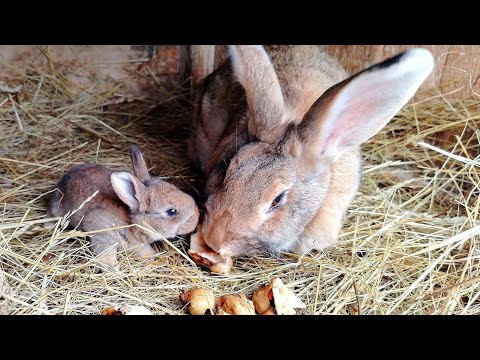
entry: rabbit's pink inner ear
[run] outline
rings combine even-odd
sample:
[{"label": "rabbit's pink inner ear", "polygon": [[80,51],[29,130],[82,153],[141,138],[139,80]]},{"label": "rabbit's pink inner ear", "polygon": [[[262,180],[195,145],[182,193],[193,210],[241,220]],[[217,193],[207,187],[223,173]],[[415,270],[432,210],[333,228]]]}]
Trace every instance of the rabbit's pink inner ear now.
[{"label": "rabbit's pink inner ear", "polygon": [[111,175],[111,181],[113,188],[115,192],[122,202],[123,202],[133,211],[140,211],[140,201],[143,197],[144,191],[144,186],[134,176],[127,172],[113,172]]},{"label": "rabbit's pink inner ear", "polygon": [[284,110],[285,106],[280,84],[272,63],[268,55],[263,47],[259,45],[240,45],[236,46],[230,46],[229,49],[233,72],[237,80],[245,88],[250,117],[249,115],[248,129],[250,134],[262,141],[271,143],[279,138],[276,129],[282,128],[284,124]]},{"label": "rabbit's pink inner ear", "polygon": [[315,102],[305,116],[298,128],[299,135],[304,144],[305,156],[310,162],[316,160],[322,164],[334,161],[351,148],[359,146],[380,131],[409,100],[433,69],[433,56],[425,49],[412,49],[367,69],[332,87]]}]

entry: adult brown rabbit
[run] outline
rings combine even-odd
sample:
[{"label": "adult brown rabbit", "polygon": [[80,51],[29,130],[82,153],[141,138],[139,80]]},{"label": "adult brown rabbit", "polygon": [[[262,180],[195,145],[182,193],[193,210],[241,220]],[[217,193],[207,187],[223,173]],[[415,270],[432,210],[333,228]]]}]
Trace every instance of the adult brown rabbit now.
[{"label": "adult brown rabbit", "polygon": [[281,251],[292,251],[300,254],[313,249],[321,250],[335,244],[347,210],[358,189],[361,175],[361,145],[383,128],[414,94],[433,69],[434,61],[430,52],[424,49],[411,49],[349,77],[336,60],[325,54],[319,46],[230,46],[228,61],[206,78],[197,94],[194,112],[194,130],[189,146],[191,156],[196,165],[208,176],[206,210],[202,228],[206,244],[223,256],[235,256],[263,252],[275,254]]},{"label": "adult brown rabbit", "polygon": [[[134,172],[134,176],[128,172],[114,172],[103,166],[95,164],[83,164],[70,169],[60,180],[52,197],[47,216],[63,216],[69,212],[77,209],[98,190],[98,194],[89,201],[69,218],[69,225],[77,227],[84,232],[111,228],[134,224],[153,229],[165,238],[192,232],[198,223],[199,213],[198,208],[193,198],[167,182],[149,175],[147,167],[139,147],[131,144],[130,153]],[[134,226],[117,230],[103,231],[90,235],[91,248],[94,253],[100,256],[99,261],[103,264],[118,268],[117,263],[117,250],[134,248],[137,255],[143,257],[150,257],[156,254],[150,244],[162,237],[140,227]]]}]

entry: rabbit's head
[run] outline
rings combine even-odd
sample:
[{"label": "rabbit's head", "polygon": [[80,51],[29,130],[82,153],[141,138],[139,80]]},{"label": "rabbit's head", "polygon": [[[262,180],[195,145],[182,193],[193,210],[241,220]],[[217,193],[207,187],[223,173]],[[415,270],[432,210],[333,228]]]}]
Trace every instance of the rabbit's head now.
[{"label": "rabbit's head", "polygon": [[[112,172],[111,177],[112,185],[117,195],[129,208],[132,223],[154,230],[166,238],[170,238],[192,232],[196,227],[199,216],[199,210],[193,198],[173,185],[158,178],[151,178],[140,150],[137,146],[132,145],[130,150],[134,174],[126,172]],[[152,240],[160,240],[154,233],[144,230]]]},{"label": "rabbit's head", "polygon": [[[360,162],[358,151],[360,145],[381,130],[413,95],[432,70],[434,64],[432,55],[425,49],[411,49],[352,76],[331,87],[319,97],[301,119],[292,118],[294,112],[286,110],[293,104],[285,104],[281,86],[271,61],[262,46],[234,46],[229,49],[234,76],[245,90],[248,107],[248,130],[250,142],[239,149],[229,162],[214,170],[211,175],[207,202],[203,230],[206,243],[223,256],[235,256],[260,252],[276,253],[293,248],[313,217],[319,210],[326,195],[335,190],[331,183],[332,164],[338,161],[352,162],[344,165],[358,169]],[[351,187],[358,187],[358,180],[345,177],[344,182],[351,183]],[[288,84],[284,84],[283,91],[288,91]]]}]

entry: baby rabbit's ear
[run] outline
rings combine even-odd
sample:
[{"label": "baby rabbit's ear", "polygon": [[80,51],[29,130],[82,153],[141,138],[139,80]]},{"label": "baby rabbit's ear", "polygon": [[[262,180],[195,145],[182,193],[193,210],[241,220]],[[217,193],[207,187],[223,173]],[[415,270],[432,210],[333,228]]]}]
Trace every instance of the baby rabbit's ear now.
[{"label": "baby rabbit's ear", "polygon": [[127,172],[113,172],[111,175],[111,181],[113,188],[115,192],[122,201],[133,211],[139,211],[140,204],[139,200],[143,198],[145,189],[145,187],[136,177],[131,174]]},{"label": "baby rabbit's ear", "polygon": [[318,171],[337,159],[352,147],[358,146],[373,136],[385,126],[392,118],[408,101],[431,72],[435,63],[430,52],[424,49],[410,49],[396,56],[369,68],[343,81],[329,89],[314,103],[297,128],[297,132],[301,149],[302,165],[306,174]]},{"label": "baby rabbit's ear", "polygon": [[280,130],[283,122],[284,108],[284,101],[280,85],[272,63],[268,55],[262,46],[258,45],[237,45],[229,47],[229,51],[233,72],[237,80],[245,89],[249,111],[248,130],[250,134],[264,142],[271,142],[278,139],[278,135],[276,129]]},{"label": "baby rabbit's ear", "polygon": [[148,172],[148,169],[140,149],[137,145],[131,144],[130,149],[130,155],[132,163],[134,173],[140,182],[144,183],[149,180],[150,180],[150,176]]}]

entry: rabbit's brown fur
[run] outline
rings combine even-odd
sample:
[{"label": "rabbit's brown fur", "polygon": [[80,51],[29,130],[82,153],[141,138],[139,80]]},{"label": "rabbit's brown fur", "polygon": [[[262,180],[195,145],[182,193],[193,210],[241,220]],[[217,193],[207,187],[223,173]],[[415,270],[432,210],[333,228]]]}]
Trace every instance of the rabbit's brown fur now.
[{"label": "rabbit's brown fur", "polygon": [[[189,146],[191,156],[196,165],[208,176],[206,207],[207,211],[202,228],[207,244],[222,255],[231,256],[261,252],[275,253],[285,250],[301,253],[313,249],[322,249],[335,244],[346,212],[359,186],[361,170],[360,144],[382,128],[409,99],[431,70],[433,63],[431,55],[424,50],[418,49],[406,52],[349,78],[337,61],[322,52],[322,48],[317,46],[236,46],[230,48],[230,58],[225,64],[207,78],[197,93],[194,116],[194,130]],[[276,199],[283,200],[278,207]]]},{"label": "rabbit's brown fur", "polygon": [[[146,165],[139,149],[132,146],[131,156],[135,175],[127,173],[116,173],[103,166],[94,164],[83,164],[70,169],[60,180],[55,191],[52,196],[47,216],[63,216],[70,211],[78,210],[69,218],[69,225],[76,227],[84,231],[90,231],[120,227],[132,224],[137,224],[147,228],[150,227],[166,238],[171,238],[178,234],[186,234],[193,231],[197,225],[199,214],[198,209],[192,197],[180,191],[173,185],[158,178],[150,178]],[[98,255],[102,254],[100,260],[103,264],[114,266],[116,262],[116,254],[122,247],[129,248],[135,248],[136,255],[149,257],[156,254],[149,244],[162,238],[153,233],[136,226],[101,232],[90,236],[92,250]],[[114,181],[118,181],[118,175],[124,176],[127,193],[126,196]],[[176,209],[178,214],[172,217],[166,216],[165,211],[172,208]],[[97,194],[80,209],[81,204],[98,190]],[[128,191],[134,196],[129,197]]]}]

